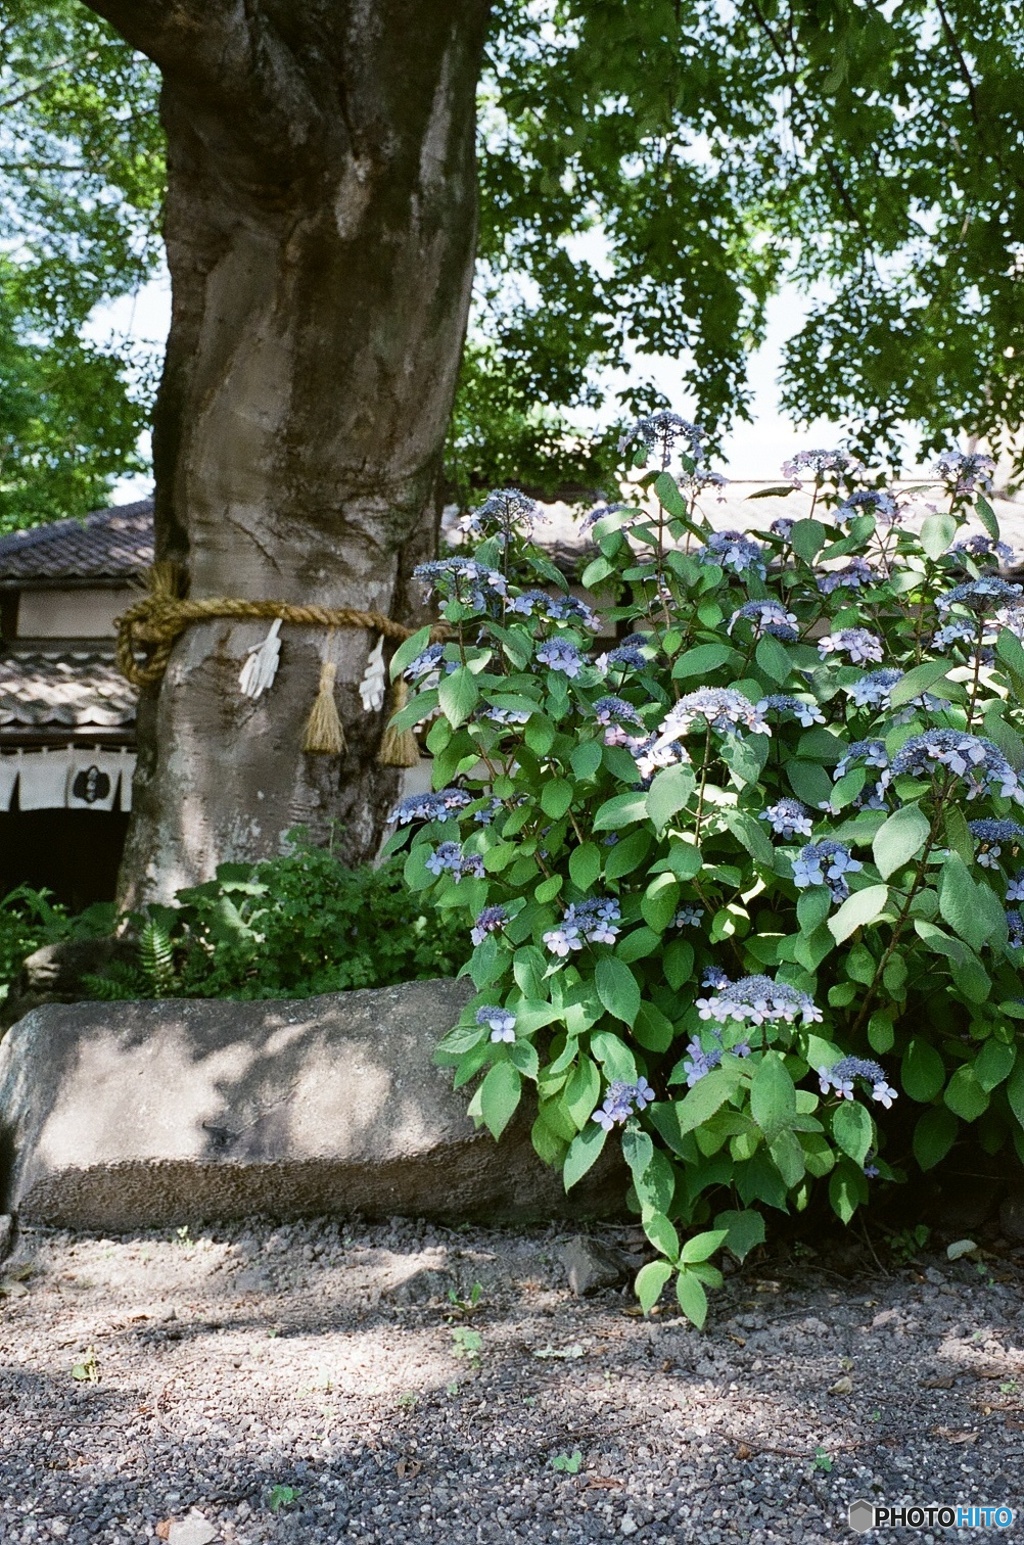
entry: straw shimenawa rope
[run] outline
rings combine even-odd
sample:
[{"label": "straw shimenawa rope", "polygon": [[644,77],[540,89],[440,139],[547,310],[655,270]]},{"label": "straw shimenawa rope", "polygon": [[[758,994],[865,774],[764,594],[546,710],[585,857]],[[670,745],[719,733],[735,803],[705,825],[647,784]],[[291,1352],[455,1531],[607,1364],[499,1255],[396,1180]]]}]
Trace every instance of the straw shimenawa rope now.
[{"label": "straw shimenawa rope", "polygon": [[[225,596],[194,600],[177,595],[178,572],[173,564],[157,564],[148,572],[149,592],[117,618],[116,660],[121,673],[139,689],[155,684],[164,674],[175,642],[190,624],[220,618],[243,621],[278,618],[285,623],[326,628],[351,627],[379,633],[401,643],[418,632],[376,611],[297,604],[271,600],[244,600]],[[411,766],[419,757],[411,731],[387,730],[380,757],[390,765]],[[394,713],[400,710],[406,699],[402,678],[394,684]],[[448,630],[442,623],[431,627],[431,640],[447,638]],[[321,681],[321,689],[334,684]],[[146,652],[143,660],[138,659],[138,652]]]}]

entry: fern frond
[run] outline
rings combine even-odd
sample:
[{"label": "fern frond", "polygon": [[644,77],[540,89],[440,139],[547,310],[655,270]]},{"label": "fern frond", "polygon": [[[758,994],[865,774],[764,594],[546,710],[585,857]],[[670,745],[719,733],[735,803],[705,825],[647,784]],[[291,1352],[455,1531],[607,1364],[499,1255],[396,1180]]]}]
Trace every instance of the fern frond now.
[{"label": "fern frond", "polygon": [[173,943],[165,927],[152,919],[143,927],[139,941],[140,962],[148,989],[155,998],[172,995],[178,986],[174,965]]}]

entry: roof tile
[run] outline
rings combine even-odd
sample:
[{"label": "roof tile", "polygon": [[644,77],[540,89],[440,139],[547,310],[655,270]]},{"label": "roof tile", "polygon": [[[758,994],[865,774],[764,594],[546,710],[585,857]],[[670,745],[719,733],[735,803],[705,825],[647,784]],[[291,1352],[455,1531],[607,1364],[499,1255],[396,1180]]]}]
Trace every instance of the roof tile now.
[{"label": "roof tile", "polygon": [[112,507],[87,516],[84,521],[66,520],[0,536],[0,580],[126,579],[141,573],[154,560],[153,500],[144,500],[132,504]]},{"label": "roof tile", "polygon": [[0,658],[0,728],[39,728],[66,727],[133,728],[136,714],[136,692],[118,671],[111,652],[75,650],[64,653],[14,652]]}]

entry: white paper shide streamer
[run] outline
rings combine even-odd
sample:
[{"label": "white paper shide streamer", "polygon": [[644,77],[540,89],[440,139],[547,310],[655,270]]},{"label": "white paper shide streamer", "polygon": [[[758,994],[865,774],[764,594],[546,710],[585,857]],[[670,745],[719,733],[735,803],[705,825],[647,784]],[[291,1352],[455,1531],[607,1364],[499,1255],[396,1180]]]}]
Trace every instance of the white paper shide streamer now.
[{"label": "white paper shide streamer", "polygon": [[278,668],[281,646],[279,635],[281,618],[275,618],[264,641],[251,647],[239,677],[239,684],[243,695],[256,700],[272,685]]},{"label": "white paper shide streamer", "polygon": [[378,712],[383,708],[386,695],[387,675],[383,657],[384,639],[382,634],[368,658],[367,665],[359,689],[363,707],[365,713]]}]

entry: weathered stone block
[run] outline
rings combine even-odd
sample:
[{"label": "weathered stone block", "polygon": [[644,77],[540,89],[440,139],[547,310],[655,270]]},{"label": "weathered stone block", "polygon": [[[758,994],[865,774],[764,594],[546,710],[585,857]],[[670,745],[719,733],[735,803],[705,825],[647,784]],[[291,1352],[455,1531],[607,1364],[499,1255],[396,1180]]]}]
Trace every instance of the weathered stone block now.
[{"label": "weathered stone block", "polygon": [[443,980],[301,1000],[248,1003],[205,1000],[45,1005],[18,1022],[0,1044],[0,1212],[54,1225],[115,1231],[262,1214],[282,1218],[359,1213],[372,1217],[406,1214],[451,1221],[525,1221],[568,1216],[603,1216],[621,1210],[626,1185],[621,1163],[608,1157],[566,1198],[559,1176],[543,1166],[531,1148],[527,1119],[518,1120],[498,1144],[466,1116],[466,1093],[451,1090],[451,1074],[431,1063],[437,1040],[457,1018],[472,989],[468,981]]}]

